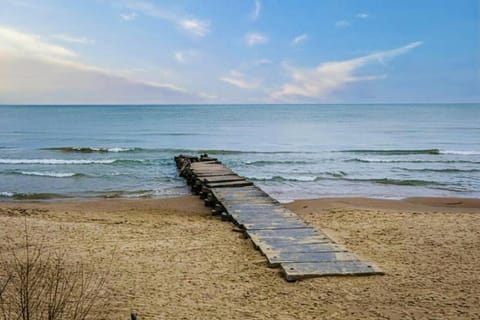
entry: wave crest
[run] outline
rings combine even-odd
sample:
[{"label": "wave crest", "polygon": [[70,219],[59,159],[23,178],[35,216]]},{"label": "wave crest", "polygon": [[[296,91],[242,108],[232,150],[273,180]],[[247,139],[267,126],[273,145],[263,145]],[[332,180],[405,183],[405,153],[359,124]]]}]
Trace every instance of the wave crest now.
[{"label": "wave crest", "polygon": [[91,147],[56,147],[52,148],[44,148],[43,150],[59,151],[67,153],[103,153],[114,152],[112,153],[125,152],[141,150],[138,148],[129,148],[113,147],[109,148]]},{"label": "wave crest", "polygon": [[47,172],[27,171],[22,171],[18,172],[11,172],[14,174],[26,175],[30,176],[34,176],[51,177],[60,178],[77,177],[84,176],[84,174],[78,173],[73,173],[53,172]]},{"label": "wave crest", "polygon": [[345,162],[351,162],[372,163],[459,163],[476,164],[480,164],[480,161],[460,160],[387,160],[381,159],[361,158],[354,158],[350,159],[342,160]]},{"label": "wave crest", "polygon": [[387,149],[383,150],[367,149],[355,149],[351,150],[342,150],[337,152],[352,153],[370,154],[387,155],[406,155],[419,154],[434,155],[438,155],[442,152],[438,149],[404,149],[406,150],[400,149],[391,149],[393,150]]},{"label": "wave crest", "polygon": [[0,164],[42,164],[49,165],[72,164],[110,164],[114,163],[119,160],[112,159],[98,160],[77,160],[55,159],[0,159]]}]

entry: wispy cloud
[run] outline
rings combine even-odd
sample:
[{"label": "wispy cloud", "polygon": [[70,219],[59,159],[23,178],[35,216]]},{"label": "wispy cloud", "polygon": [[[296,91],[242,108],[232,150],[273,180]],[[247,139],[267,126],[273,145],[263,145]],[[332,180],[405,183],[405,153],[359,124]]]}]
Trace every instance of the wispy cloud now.
[{"label": "wispy cloud", "polygon": [[260,59],[254,62],[254,65],[265,65],[274,63],[269,59],[265,58],[261,59]]},{"label": "wispy cloud", "polygon": [[76,53],[69,49],[49,43],[42,37],[18,31],[12,28],[0,27],[0,69],[2,73],[0,80],[0,103],[148,103],[193,102],[203,99],[201,95],[192,93],[175,85],[134,79],[122,75],[118,72],[80,62]]},{"label": "wispy cloud", "polygon": [[120,17],[125,21],[132,21],[136,19],[137,15],[137,13],[135,12],[132,12],[128,13],[124,13],[120,14]]},{"label": "wispy cloud", "polygon": [[261,9],[261,4],[260,0],[255,0],[254,4],[254,8],[251,14],[251,18],[254,22],[255,21],[259,18]]},{"label": "wispy cloud", "polygon": [[336,61],[323,63],[315,68],[307,69],[297,68],[289,66],[285,66],[290,73],[293,81],[290,83],[284,84],[280,90],[273,93],[272,97],[276,99],[283,99],[293,97],[322,98],[350,83],[362,81],[382,79],[386,77],[385,75],[356,76],[355,71],[368,64],[377,62],[382,64],[393,58],[406,53],[423,44],[420,40],[395,49],[375,53],[354,59],[342,61]]},{"label": "wispy cloud", "polygon": [[177,22],[180,26],[184,30],[189,32],[194,35],[199,37],[203,37],[207,35],[210,31],[209,28],[211,23],[207,21],[203,21],[195,18],[185,18],[187,19],[182,19]]},{"label": "wispy cloud", "polygon": [[352,24],[349,21],[345,20],[338,20],[340,21],[336,21],[335,26],[339,28],[346,28],[350,26]]},{"label": "wispy cloud", "polygon": [[81,37],[73,36],[65,34],[59,34],[55,35],[52,35],[53,38],[66,42],[72,43],[83,44],[93,44],[96,42],[93,40],[89,39],[85,37]]},{"label": "wispy cloud", "polygon": [[36,8],[38,7],[29,1],[19,0],[6,0],[7,2],[17,6],[19,6],[27,8]]},{"label": "wispy cloud", "polygon": [[14,51],[21,54],[29,54],[35,56],[45,56],[67,58],[71,58],[77,55],[76,53],[64,47],[48,43],[42,40],[40,36],[24,33],[11,28],[0,26],[0,48],[4,51]]},{"label": "wispy cloud", "polygon": [[253,89],[258,88],[258,87],[260,83],[256,80],[246,79],[244,74],[241,73],[235,70],[231,70],[229,74],[229,75],[220,78],[220,80],[225,82],[242,89]]},{"label": "wispy cloud", "polygon": [[361,12],[355,15],[357,16],[354,17],[361,19],[365,19],[369,18],[369,14],[364,12]]},{"label": "wispy cloud", "polygon": [[174,53],[174,57],[177,62],[182,63],[187,63],[197,56],[197,52],[194,50],[186,50],[182,51],[177,51]]},{"label": "wispy cloud", "polygon": [[250,47],[261,44],[264,44],[268,42],[268,38],[263,34],[259,33],[249,33],[245,35],[245,41],[248,47],[249,46]]},{"label": "wispy cloud", "polygon": [[165,10],[157,6],[152,3],[143,1],[132,1],[134,2],[127,3],[126,7],[132,10],[134,10],[148,16],[168,21],[176,25],[178,28],[198,37],[203,37],[207,35],[210,31],[210,22],[208,21],[189,16],[182,16],[176,13]]},{"label": "wispy cloud", "polygon": [[291,42],[291,45],[297,45],[306,41],[307,39],[308,41],[308,35],[304,33],[304,34],[299,35],[294,38]]}]

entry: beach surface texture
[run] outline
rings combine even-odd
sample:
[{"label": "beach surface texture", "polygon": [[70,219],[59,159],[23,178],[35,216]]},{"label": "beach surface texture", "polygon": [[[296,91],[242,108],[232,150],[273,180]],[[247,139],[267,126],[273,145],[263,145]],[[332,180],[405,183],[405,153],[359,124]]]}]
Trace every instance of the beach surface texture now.
[{"label": "beach surface texture", "polygon": [[125,200],[114,199],[67,202],[0,202],[0,254],[8,254],[7,246],[22,242],[26,220],[32,242],[42,243],[50,251],[65,251],[68,257],[82,260],[98,269],[110,269],[106,287],[112,297],[107,316],[112,319],[128,319],[131,310],[136,310],[141,319],[437,319],[479,319],[480,312],[480,200],[453,198],[411,198],[403,200],[379,200],[363,198],[337,198],[296,201],[285,205],[306,221],[326,232],[329,236],[367,260],[374,262],[385,272],[384,276],[314,278],[293,283],[286,282],[277,269],[268,268],[265,259],[238,233],[232,231],[232,225],[212,216],[201,200],[193,196],[165,199]]}]

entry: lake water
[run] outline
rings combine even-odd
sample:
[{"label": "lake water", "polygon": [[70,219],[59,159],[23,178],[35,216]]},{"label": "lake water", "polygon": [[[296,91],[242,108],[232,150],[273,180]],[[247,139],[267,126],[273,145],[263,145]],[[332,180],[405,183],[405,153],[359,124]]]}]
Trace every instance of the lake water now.
[{"label": "lake water", "polygon": [[281,202],[299,198],[343,196],[361,196],[387,198],[399,198],[413,196],[435,196],[480,197],[480,104],[411,105],[290,105],[102,106],[0,106],[0,199],[80,197],[162,197],[189,194],[183,180],[178,177],[173,159],[174,155],[206,152],[224,162],[239,174],[249,178]]}]

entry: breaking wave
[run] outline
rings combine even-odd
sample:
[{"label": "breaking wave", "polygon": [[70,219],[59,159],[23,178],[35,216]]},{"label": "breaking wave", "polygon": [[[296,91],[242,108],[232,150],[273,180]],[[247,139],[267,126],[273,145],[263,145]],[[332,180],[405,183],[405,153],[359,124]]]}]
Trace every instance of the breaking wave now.
[{"label": "breaking wave", "polygon": [[47,172],[27,171],[13,171],[8,173],[13,174],[32,176],[53,177],[57,178],[61,178],[76,177],[85,176],[84,174],[78,173],[73,173],[53,172]]},{"label": "breaking wave", "polygon": [[442,154],[461,155],[480,155],[480,151],[461,151],[447,150],[445,151],[441,151]]},{"label": "breaking wave", "polygon": [[480,169],[466,169],[446,168],[437,169],[431,168],[415,169],[407,168],[397,168],[405,171],[416,172],[426,172],[445,173],[467,173],[480,172]]},{"label": "breaking wave", "polygon": [[54,165],[68,165],[72,164],[75,165],[98,164],[143,164],[150,162],[143,160],[116,159],[104,159],[100,160],[86,159],[75,159],[71,160],[61,159],[0,159],[0,164],[31,164]]},{"label": "breaking wave", "polygon": [[119,160],[112,159],[100,160],[76,160],[54,159],[0,159],[0,164],[43,164],[48,165],[71,164],[110,164],[114,163]]},{"label": "breaking wave", "polygon": [[351,159],[342,160],[345,162],[351,162],[372,163],[463,163],[476,164],[480,164],[480,161],[460,160],[387,160],[381,159],[361,158],[355,158]]},{"label": "breaking wave", "polygon": [[360,149],[354,149],[352,150],[342,150],[337,152],[352,153],[370,154],[387,155],[406,155],[419,154],[434,155],[438,155],[442,152],[438,149],[418,149],[404,150],[400,149],[388,150]]},{"label": "breaking wave", "polygon": [[263,166],[279,164],[310,164],[313,162],[303,161],[266,161],[260,160],[258,161],[244,161],[244,164],[248,165],[257,166]]},{"label": "breaking wave", "polygon": [[271,177],[260,178],[254,177],[248,179],[252,181],[269,182],[313,182],[325,180],[350,181],[348,182],[366,182],[389,185],[408,186],[441,186],[445,184],[434,181],[410,179],[402,179],[378,178],[376,179],[361,179],[347,178],[343,176],[327,177],[316,176],[314,177],[292,177],[274,176]]},{"label": "breaking wave", "polygon": [[138,148],[127,148],[115,147],[109,148],[87,147],[56,147],[54,148],[45,148],[42,150],[62,151],[60,152],[71,153],[106,153],[111,152],[115,153],[122,152],[139,151],[142,149]]}]

